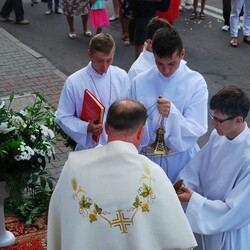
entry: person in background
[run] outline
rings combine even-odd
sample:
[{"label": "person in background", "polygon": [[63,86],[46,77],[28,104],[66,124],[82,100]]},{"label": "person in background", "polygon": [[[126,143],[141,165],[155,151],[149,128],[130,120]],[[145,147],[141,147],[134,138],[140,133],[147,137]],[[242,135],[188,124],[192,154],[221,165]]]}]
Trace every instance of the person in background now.
[{"label": "person in background", "polygon": [[149,113],[147,121],[146,128],[140,149],[141,154],[145,152],[144,148],[156,141],[156,132],[158,128],[162,127],[165,132],[162,137],[166,147],[172,151],[167,155],[162,154],[157,156],[145,154],[152,160],[161,166],[171,181],[174,182],[179,172],[199,150],[197,140],[207,132],[207,106],[208,94],[207,85],[202,75],[195,71],[191,70],[183,59],[185,55],[181,38],[176,30],[167,28],[160,28],[155,32],[152,42],[152,48],[155,59],[155,66],[133,78],[131,87],[129,97],[144,103]]},{"label": "person in background", "polygon": [[235,48],[238,47],[238,33],[239,19],[240,13],[243,7],[243,42],[250,44],[250,1],[248,0],[231,0],[231,5],[230,24],[230,30],[231,36],[230,45]]},{"label": "person in background", "polygon": [[129,19],[131,15],[129,0],[118,0],[119,8],[119,17],[121,25],[122,31],[122,39],[125,46],[129,46],[130,45],[129,36],[128,32],[129,33],[128,29]]},{"label": "person in background", "polygon": [[[230,29],[230,22],[231,6],[231,0],[223,0],[222,3],[222,8],[224,21],[224,25],[222,27],[222,31],[228,32]],[[240,17],[243,16],[243,8],[242,8],[240,13]],[[241,27],[239,22],[238,27],[239,30]]]},{"label": "person in background", "polygon": [[110,21],[114,21],[118,19],[118,17],[121,25],[122,32],[122,36],[121,37],[125,46],[130,46],[128,26],[130,16],[131,16],[129,0],[113,0],[113,3],[114,13],[109,19]]},{"label": "person in background", "polygon": [[15,19],[17,24],[24,25],[28,25],[29,23],[29,21],[25,19],[24,18],[24,13],[22,0],[6,0],[1,10],[0,15],[2,17],[5,22],[13,22],[13,18],[10,17],[11,12],[14,10],[15,14]]},{"label": "person in background", "polygon": [[182,3],[184,4],[180,5],[180,12],[184,7],[184,11],[185,9],[187,11],[192,9],[193,5],[193,0],[183,0],[185,1],[182,0]]},{"label": "person in background", "polygon": [[112,0],[113,8],[113,13],[111,17],[109,19],[110,22],[114,21],[118,19],[119,19],[119,7],[118,0]]},{"label": "person in background", "polygon": [[229,31],[230,27],[230,21],[231,5],[231,0],[222,0],[222,8],[224,21],[224,25],[222,27],[222,31],[227,31],[225,32]]},{"label": "person in background", "polygon": [[135,60],[136,60],[142,51],[143,49],[144,44],[146,40],[146,34],[147,26],[149,22],[156,14],[156,5],[159,0],[137,1],[139,0],[130,0],[129,5],[130,3],[131,16],[129,20],[129,39],[130,43],[134,45],[135,49]]},{"label": "person in background", "polygon": [[31,6],[34,6],[34,4],[38,4],[39,2],[39,0],[31,0]]},{"label": "person in background", "polygon": [[250,161],[250,130],[245,121],[250,107],[250,100],[246,93],[238,87],[233,85],[227,85],[212,97],[210,101],[210,112],[211,122],[214,129],[211,134],[209,140],[180,173],[177,179],[184,179],[184,186],[182,189],[183,194],[179,194],[179,198],[183,205],[188,219],[194,232],[196,233],[197,241],[200,242],[198,249],[209,250],[219,249],[226,250],[232,249],[243,250],[250,249]]},{"label": "person in background", "polygon": [[156,16],[166,19],[172,26],[175,20],[179,18],[180,14],[179,8],[180,6],[181,1],[179,0],[171,0],[170,3],[168,10],[164,12],[156,10]]},{"label": "person in background", "polygon": [[74,26],[74,16],[79,16],[80,14],[82,21],[83,31],[84,36],[90,37],[92,36],[92,32],[88,29],[87,22],[88,24],[89,6],[89,0],[77,0],[73,1],[69,0],[62,0],[62,5],[63,13],[66,15],[68,24],[69,26],[69,38],[74,39],[77,37]]},{"label": "person in background", "polygon": [[[47,3],[48,10],[45,12],[45,15],[49,15],[53,13],[53,0],[48,0]],[[59,0],[54,0],[54,5],[55,9],[54,10],[56,14],[62,14],[62,10],[60,9]]]},{"label": "person in background", "polygon": [[86,88],[105,106],[104,121],[105,123],[108,108],[117,99],[125,98],[130,86],[130,82],[127,73],[122,69],[116,66],[111,65],[115,54],[115,43],[111,35],[106,33],[101,33],[96,35],[91,39],[87,53],[90,60],[89,64],[85,67],[74,73],[68,77],[63,87],[58,106],[57,111],[56,121],[66,134],[72,138],[77,143],[76,150],[91,148],[95,147],[98,144],[92,139],[92,135],[100,135],[99,144],[106,144],[107,140],[107,136],[101,123],[96,124],[95,120],[87,122],[80,119],[82,111],[83,96]]},{"label": "person in background", "polygon": [[197,245],[192,232],[173,187],[171,183],[161,168],[146,157],[139,154],[137,148],[139,147],[147,117],[147,111],[143,105],[135,100],[123,99],[112,104],[109,109],[105,126],[108,137],[108,143],[93,149],[71,152],[61,174],[50,201],[48,220],[48,239],[47,250],[85,249],[98,250],[102,249],[113,250],[125,250],[132,249],[141,250],[164,249],[190,249]]},{"label": "person in background", "polygon": [[[193,0],[193,11],[190,17],[190,20],[193,20],[197,18],[197,14],[198,0]],[[204,12],[206,0],[201,0],[200,12],[199,17],[200,20],[205,20],[205,16]]]},{"label": "person in background", "polygon": [[149,22],[147,28],[147,38],[143,50],[137,59],[132,65],[128,71],[128,75],[130,79],[130,82],[136,76],[140,73],[141,73],[149,69],[153,66],[155,65],[155,60],[152,49],[152,39],[156,31],[161,28],[166,28],[173,29],[172,25],[169,23],[164,19],[157,17],[153,17]]},{"label": "person in background", "polygon": [[105,26],[109,26],[110,24],[107,11],[105,5],[105,0],[90,0],[91,5],[90,14],[90,22],[92,27],[95,28],[96,28],[96,34],[101,33],[102,31],[102,27]]}]

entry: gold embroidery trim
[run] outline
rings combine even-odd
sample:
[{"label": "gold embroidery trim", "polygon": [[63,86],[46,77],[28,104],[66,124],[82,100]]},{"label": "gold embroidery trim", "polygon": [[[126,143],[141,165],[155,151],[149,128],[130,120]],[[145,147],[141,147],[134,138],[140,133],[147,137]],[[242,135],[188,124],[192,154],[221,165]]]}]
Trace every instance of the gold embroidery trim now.
[{"label": "gold embroidery trim", "polygon": [[87,197],[85,190],[78,185],[76,178],[71,179],[71,184],[74,191],[73,195],[74,199],[78,200],[79,208],[79,213],[84,217],[88,216],[90,224],[101,219],[102,219],[108,222],[111,228],[115,227],[119,228],[121,233],[128,233],[128,226],[132,226],[134,223],[134,218],[138,212],[146,213],[144,212],[150,212],[150,206],[154,201],[156,197],[153,191],[152,182],[155,181],[155,178],[151,176],[151,172],[149,166],[145,165],[144,167],[144,171],[140,180],[141,185],[138,190],[138,194],[135,196],[135,200],[132,206],[126,210],[128,212],[132,212],[132,216],[130,217],[125,216],[124,211],[120,209],[116,211],[116,218],[112,219],[113,220],[108,219],[108,215],[112,217],[112,212],[103,211],[103,208],[100,208],[97,204],[93,202],[91,198]]}]

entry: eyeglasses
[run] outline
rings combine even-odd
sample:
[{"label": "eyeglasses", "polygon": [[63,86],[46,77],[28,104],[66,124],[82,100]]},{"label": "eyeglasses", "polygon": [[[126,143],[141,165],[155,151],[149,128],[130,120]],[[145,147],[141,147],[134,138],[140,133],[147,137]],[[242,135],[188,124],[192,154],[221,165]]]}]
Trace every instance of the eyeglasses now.
[{"label": "eyeglasses", "polygon": [[221,124],[226,121],[231,120],[237,117],[234,117],[236,116],[225,118],[227,119],[219,119],[215,117],[209,112],[209,114],[210,118],[217,122],[217,123]]}]

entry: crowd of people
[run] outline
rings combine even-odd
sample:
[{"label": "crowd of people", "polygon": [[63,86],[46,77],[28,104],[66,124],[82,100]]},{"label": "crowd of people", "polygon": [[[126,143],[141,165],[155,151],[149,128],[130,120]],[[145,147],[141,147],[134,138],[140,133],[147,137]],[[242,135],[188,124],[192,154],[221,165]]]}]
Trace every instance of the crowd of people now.
[{"label": "crowd of people", "polygon": [[[250,249],[250,129],[245,121],[250,108],[250,100],[244,90],[232,84],[225,86],[212,96],[210,100],[206,81],[200,73],[189,68],[185,59],[185,47],[179,34],[173,25],[174,18],[168,21],[169,11],[160,17],[156,16],[158,0],[139,1],[133,0],[114,0],[114,13],[108,18],[104,0],[84,0],[78,1],[62,0],[62,9],[67,18],[70,38],[75,40],[74,15],[81,16],[85,35],[91,37],[87,53],[90,63],[68,77],[63,86],[56,114],[56,122],[69,137],[76,142],[77,146],[69,155],[51,198],[48,219],[48,250],[81,249],[122,249],[148,250],[157,249],[240,250]],[[124,45],[134,44],[135,48],[135,60],[128,72],[112,64],[116,50],[116,44],[111,34],[103,32],[102,28],[119,18],[121,23]],[[243,28],[244,42],[250,43],[250,31],[247,27],[249,11],[247,1],[231,0],[232,4],[230,19],[231,45],[237,40],[239,16],[243,6],[244,23]],[[82,106],[86,89],[92,93],[105,108],[102,123],[95,117],[91,120],[82,120]],[[206,133],[208,128],[208,116],[214,128],[207,143],[200,149],[197,140]],[[22,0],[6,0],[0,15],[7,21],[13,21],[10,17],[11,8],[5,10],[10,2],[19,2],[19,7]],[[187,9],[194,3],[191,19],[197,15],[197,1],[184,3]],[[182,180],[184,184],[177,194],[173,186],[177,180]],[[87,25],[89,14],[91,26],[97,29],[94,37]],[[169,8],[176,12],[178,1],[173,1]],[[160,153],[147,150],[153,146],[156,150],[159,144]],[[205,20],[204,9],[201,9],[199,19]],[[19,23],[24,20],[23,13],[15,20]],[[55,1],[55,11],[60,12],[58,2]],[[52,2],[48,2],[48,10],[52,11]],[[93,140],[93,135],[99,137],[98,141]],[[202,0],[202,8],[206,5]]]},{"label": "crowd of people", "polygon": [[[184,0],[184,3],[179,0],[163,0],[168,7],[163,11],[157,7],[160,0],[112,0],[113,9],[113,13],[109,18],[106,6],[106,0],[100,0],[40,0],[48,3],[47,4],[48,11],[45,11],[45,15],[49,15],[54,12],[57,14],[63,14],[66,16],[69,28],[69,37],[74,40],[77,36],[74,27],[74,16],[81,16],[83,29],[83,34],[88,37],[92,37],[92,33],[88,26],[88,19],[90,19],[90,25],[92,29],[96,29],[96,34],[102,32],[102,28],[111,24],[109,23],[119,19],[121,26],[121,37],[125,46],[134,45],[135,49],[135,59],[137,59],[143,49],[144,43],[146,40],[146,28],[149,21],[152,17],[157,16],[164,19],[173,25],[175,20],[178,19],[182,10],[193,10],[189,20],[194,20],[198,17],[201,21],[205,19],[205,0],[201,0],[200,6],[198,7],[198,0]],[[250,5],[249,1],[243,0],[222,0],[222,6],[224,22],[222,29],[224,31],[230,31],[231,36],[230,45],[235,48],[238,47],[238,32],[241,27],[239,18],[242,16],[243,22],[242,28],[243,32],[243,42],[250,44]],[[22,0],[6,0],[1,10],[0,15],[5,22],[13,22],[13,19],[10,15],[14,10],[16,18],[16,23],[23,25],[29,24],[29,21],[24,18],[24,13]],[[32,0],[32,3],[38,3],[39,0]],[[197,11],[199,7],[199,16]]]},{"label": "crowd of people", "polygon": [[[61,174],[50,202],[48,225],[48,250],[75,248],[100,249],[187,249],[208,250],[220,249],[227,250],[235,249],[244,250],[250,248],[250,203],[249,199],[250,163],[250,130],[245,120],[250,108],[250,99],[244,91],[235,85],[226,85],[208,101],[209,95],[205,78],[199,73],[189,68],[185,59],[185,49],[178,31],[167,20],[157,17],[152,17],[146,27],[146,39],[141,52],[127,73],[123,70],[112,64],[115,53],[115,42],[110,34],[100,32],[91,39],[87,53],[90,61],[86,67],[74,73],[65,81],[58,106],[56,121],[61,127],[77,144],[75,151],[70,153]],[[84,99],[83,94],[85,89],[90,90],[105,107],[103,123],[96,118],[87,121],[81,119],[81,110]],[[197,140],[208,131],[208,115],[214,128],[208,141],[200,150]],[[163,151],[159,154],[145,151],[148,147],[159,143]],[[176,194],[173,184],[181,179],[184,184]],[[99,135],[99,141],[93,141],[92,135]],[[94,235],[99,235],[98,239],[93,240]],[[158,134],[159,129],[164,132]]]}]

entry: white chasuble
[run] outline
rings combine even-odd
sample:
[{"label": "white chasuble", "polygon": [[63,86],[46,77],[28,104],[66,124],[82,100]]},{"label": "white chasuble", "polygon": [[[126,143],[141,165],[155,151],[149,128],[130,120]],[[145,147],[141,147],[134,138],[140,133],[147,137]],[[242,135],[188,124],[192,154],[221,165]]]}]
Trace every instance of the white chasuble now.
[{"label": "white chasuble", "polygon": [[133,144],[117,141],[113,141],[104,146],[97,147],[97,148],[70,153],[69,158],[64,167],[50,202],[48,226],[48,250],[67,250],[71,249],[78,250],[149,250],[172,249],[183,249],[195,247],[196,242],[180,203],[171,183],[161,168],[139,153]]}]

